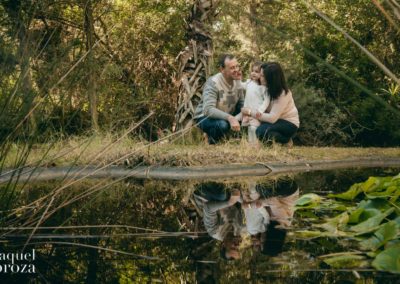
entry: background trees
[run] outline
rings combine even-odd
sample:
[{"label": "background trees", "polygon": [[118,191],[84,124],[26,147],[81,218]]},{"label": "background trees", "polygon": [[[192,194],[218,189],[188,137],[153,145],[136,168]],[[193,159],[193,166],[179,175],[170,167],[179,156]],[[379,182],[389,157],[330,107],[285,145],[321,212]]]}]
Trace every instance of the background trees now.
[{"label": "background trees", "polygon": [[[180,82],[182,67],[191,62],[182,63],[177,56],[188,45],[188,18],[194,5],[212,5],[212,13],[203,18],[214,46],[213,50],[206,49],[206,57],[212,62],[222,51],[238,54],[246,75],[251,60],[280,61],[284,66],[300,110],[302,125],[297,139],[299,144],[312,145],[370,145],[387,146],[400,144],[399,116],[394,109],[400,109],[399,85],[391,79],[358,48],[308,7],[304,1],[269,1],[253,0],[246,3],[237,0],[203,1],[140,1],[73,0],[63,1],[3,0],[0,5],[0,137],[2,141],[20,139],[44,140],[55,137],[82,134],[92,130],[111,132],[123,129],[152,110],[156,114],[137,131],[147,139],[154,139],[161,130],[168,129],[188,110],[188,106],[182,107],[175,118],[178,106],[182,104],[182,86]],[[380,60],[393,74],[400,76],[399,6],[397,1],[355,1],[350,4],[345,0],[311,1],[319,11],[325,14]],[[203,75],[217,71],[211,63],[207,72],[201,68]],[[201,90],[204,78],[198,81],[197,92]],[[372,96],[379,96],[385,103],[380,103]],[[207,17],[216,15],[213,21],[207,21]]]}]

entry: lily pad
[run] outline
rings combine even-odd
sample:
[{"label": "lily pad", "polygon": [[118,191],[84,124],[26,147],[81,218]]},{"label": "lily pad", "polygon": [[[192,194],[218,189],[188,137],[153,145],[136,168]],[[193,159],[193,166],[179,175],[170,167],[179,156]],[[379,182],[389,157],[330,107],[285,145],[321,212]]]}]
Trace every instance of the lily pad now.
[{"label": "lily pad", "polygon": [[394,208],[391,208],[389,209],[383,213],[380,213],[370,218],[365,221],[351,227],[350,226],[350,230],[358,233],[371,231],[373,229],[379,225],[382,221],[382,220],[388,216],[393,212],[394,212]]},{"label": "lily pad", "polygon": [[385,244],[389,241],[395,238],[398,233],[398,226],[396,222],[394,221],[390,221],[380,226],[380,228],[369,238],[359,243],[362,250],[372,250],[374,251]]},{"label": "lily pad", "polygon": [[351,237],[352,235],[353,234],[342,231],[337,230],[336,232],[328,232],[318,231],[304,230],[294,231],[296,237],[302,239],[312,239],[326,237],[336,238],[339,237]]},{"label": "lily pad", "polygon": [[361,184],[361,187],[365,193],[368,193],[380,191],[386,188],[389,186],[391,181],[392,181],[393,177],[370,177],[367,181]]},{"label": "lily pad", "polygon": [[399,174],[393,177],[392,180],[393,181],[400,180],[400,172]]},{"label": "lily pad", "polygon": [[361,215],[365,209],[363,208],[358,208],[350,213],[348,223],[355,224],[353,223],[358,223]]},{"label": "lily pad", "polygon": [[360,255],[351,254],[348,254],[344,255],[336,256],[324,259],[322,260],[330,266],[334,268],[355,268],[366,267],[369,265],[368,262],[364,256]]},{"label": "lily pad", "polygon": [[[367,195],[375,198],[380,197],[384,197],[389,196],[390,192],[386,192],[388,187],[391,187],[397,185],[397,181],[393,181],[393,177],[371,177],[363,183],[357,183],[351,186],[349,190],[345,192],[337,194],[331,194],[327,196],[330,197],[342,199],[347,200],[354,200],[359,194],[363,192]],[[390,190],[396,191],[392,187]]]},{"label": "lily pad", "polygon": [[300,197],[296,202],[296,204],[295,204],[297,209],[303,209],[307,208],[308,209],[313,208],[318,206],[322,200],[322,196],[321,198],[319,195],[312,193],[308,193],[310,194],[305,194]]},{"label": "lily pad", "polygon": [[349,218],[349,216],[347,212],[344,212],[333,218],[327,219],[327,222],[320,224],[315,225],[315,227],[318,227],[322,228],[327,231],[332,233],[336,233],[339,229],[339,228],[343,228],[348,222]]},{"label": "lily pad", "polygon": [[400,193],[400,187],[394,186],[396,185],[391,185],[386,188],[386,190],[377,192],[367,193],[366,194],[367,197],[371,199],[378,198],[384,198],[391,197],[394,195],[399,195]]},{"label": "lily pad", "polygon": [[388,248],[378,254],[372,263],[372,266],[378,270],[394,273],[400,274],[400,245],[396,245]]},{"label": "lily pad", "polygon": [[387,200],[383,199],[375,199],[371,200],[364,200],[359,203],[358,208],[371,209],[377,209],[383,212],[393,207]]},{"label": "lily pad", "polygon": [[361,187],[361,183],[357,183],[353,185],[352,185],[348,191],[342,193],[336,194],[329,194],[328,197],[333,198],[331,197],[336,198],[347,200],[353,200],[356,196],[362,192],[363,192],[363,188]]}]

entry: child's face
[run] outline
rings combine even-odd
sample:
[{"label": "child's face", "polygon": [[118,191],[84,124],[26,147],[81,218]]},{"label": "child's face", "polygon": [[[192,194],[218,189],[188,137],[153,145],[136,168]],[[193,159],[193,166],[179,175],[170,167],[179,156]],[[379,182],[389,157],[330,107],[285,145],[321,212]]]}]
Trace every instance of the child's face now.
[{"label": "child's face", "polygon": [[260,71],[261,73],[260,67],[253,67],[251,72],[250,75],[250,79],[256,81],[258,81],[260,78]]}]

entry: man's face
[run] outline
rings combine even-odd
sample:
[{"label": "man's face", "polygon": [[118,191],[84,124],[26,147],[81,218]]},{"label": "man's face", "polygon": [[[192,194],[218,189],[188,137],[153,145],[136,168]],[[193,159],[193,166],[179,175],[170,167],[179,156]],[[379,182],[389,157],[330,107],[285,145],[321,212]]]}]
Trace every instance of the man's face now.
[{"label": "man's face", "polygon": [[220,69],[221,73],[225,76],[225,78],[233,80],[241,80],[241,73],[239,65],[236,59],[235,58],[231,59],[226,58],[225,61],[225,67],[221,67]]},{"label": "man's face", "polygon": [[234,237],[228,241],[225,241],[226,257],[229,258],[236,259],[234,260],[240,259],[241,256],[239,250],[239,246],[241,242],[241,237]]}]

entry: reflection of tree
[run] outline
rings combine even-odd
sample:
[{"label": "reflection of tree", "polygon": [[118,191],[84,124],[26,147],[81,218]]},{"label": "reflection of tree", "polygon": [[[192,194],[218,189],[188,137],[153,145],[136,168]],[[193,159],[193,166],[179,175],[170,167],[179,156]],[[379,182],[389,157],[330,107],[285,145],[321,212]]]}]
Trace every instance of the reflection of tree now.
[{"label": "reflection of tree", "polygon": [[[186,271],[190,270],[190,262],[185,261],[190,251],[191,242],[182,237],[174,237],[158,239],[145,237],[153,231],[177,232],[181,231],[181,221],[184,217],[184,211],[180,210],[180,200],[184,191],[179,189],[187,187],[182,184],[157,182],[150,182],[140,185],[134,182],[128,185],[117,184],[95,196],[91,196],[64,208],[55,213],[43,226],[59,226],[60,224],[72,226],[101,224],[106,225],[126,225],[138,227],[133,229],[107,227],[101,228],[78,228],[70,230],[50,230],[45,233],[57,234],[65,234],[78,236],[87,235],[106,235],[110,237],[90,239],[68,239],[67,241],[120,250],[139,255],[146,255],[160,257],[159,261],[136,260],[131,256],[125,256],[105,251],[77,247],[52,245],[50,240],[47,245],[36,245],[40,260],[38,268],[46,279],[56,282],[84,282],[89,283],[97,279],[103,282],[116,282],[120,280],[133,278],[139,281],[149,281],[153,279],[166,279],[170,282],[176,282],[180,277],[187,278]],[[52,185],[32,185],[30,191],[45,194],[55,187]],[[92,185],[88,182],[71,188],[68,198],[81,192]],[[121,237],[116,234],[141,233],[141,238],[133,236]],[[28,199],[21,199],[21,203],[30,203]],[[40,230],[39,235],[45,232]],[[170,190],[177,187],[176,191]],[[180,265],[174,265],[181,261]]]}]

